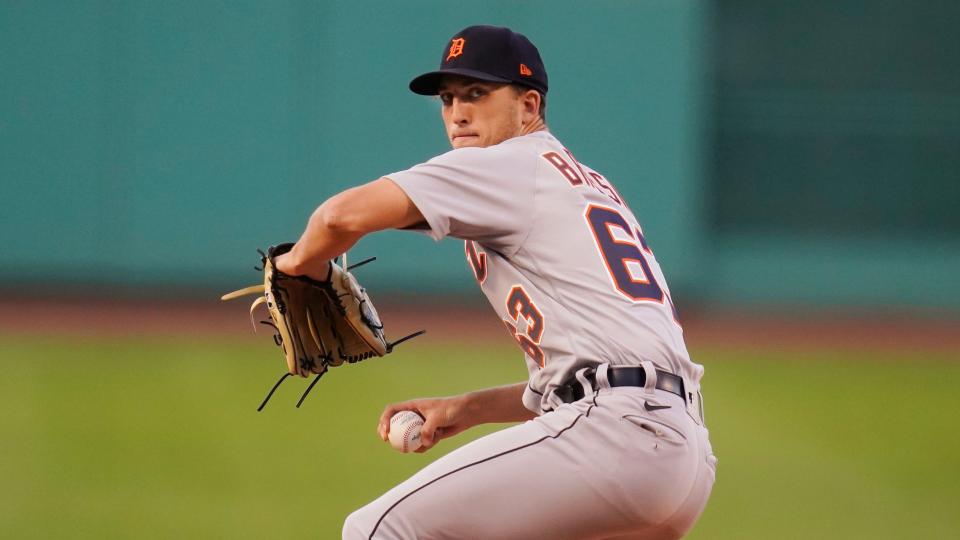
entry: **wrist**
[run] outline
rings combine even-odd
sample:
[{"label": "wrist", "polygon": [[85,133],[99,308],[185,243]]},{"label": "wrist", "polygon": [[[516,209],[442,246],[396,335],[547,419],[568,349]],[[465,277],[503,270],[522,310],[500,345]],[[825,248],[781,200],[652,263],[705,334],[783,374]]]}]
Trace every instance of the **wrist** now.
[{"label": "wrist", "polygon": [[475,417],[484,408],[480,405],[479,392],[477,391],[473,391],[461,395],[457,398],[459,402],[458,405],[459,409],[471,417]]},{"label": "wrist", "polygon": [[292,276],[298,275],[297,272],[297,266],[294,257],[293,258],[290,251],[273,257],[273,264],[275,269],[284,274]]},{"label": "wrist", "polygon": [[504,396],[501,388],[487,388],[466,393],[462,395],[462,409],[471,420],[471,425],[502,422],[508,421],[504,416]]},{"label": "wrist", "polygon": [[305,269],[304,274],[308,277],[317,281],[324,282],[328,281],[332,272],[330,260],[326,260],[321,262],[323,263],[318,262],[311,264],[309,269]]},{"label": "wrist", "polygon": [[479,425],[487,422],[483,416],[484,409],[478,391],[464,393],[454,397],[451,406],[451,416],[459,418],[461,422],[468,427]]},{"label": "wrist", "polygon": [[329,260],[311,260],[307,258],[300,247],[300,243],[298,243],[287,253],[277,258],[277,268],[290,275],[299,276],[305,276],[318,281],[326,281],[329,277],[331,270]]}]

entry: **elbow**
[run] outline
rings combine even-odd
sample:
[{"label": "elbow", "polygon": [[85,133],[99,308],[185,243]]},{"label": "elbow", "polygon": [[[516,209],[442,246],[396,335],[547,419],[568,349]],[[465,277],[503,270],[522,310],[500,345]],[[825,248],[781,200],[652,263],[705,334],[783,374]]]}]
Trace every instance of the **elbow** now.
[{"label": "elbow", "polygon": [[357,217],[349,212],[339,197],[333,197],[320,206],[314,213],[311,220],[316,226],[331,232],[340,234],[349,233],[364,233]]}]

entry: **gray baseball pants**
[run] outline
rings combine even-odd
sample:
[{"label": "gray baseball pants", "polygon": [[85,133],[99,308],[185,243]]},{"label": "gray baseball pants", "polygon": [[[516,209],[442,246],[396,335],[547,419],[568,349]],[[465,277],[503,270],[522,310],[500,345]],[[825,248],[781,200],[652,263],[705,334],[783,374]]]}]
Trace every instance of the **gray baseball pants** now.
[{"label": "gray baseball pants", "polygon": [[647,369],[647,387],[608,387],[603,369],[598,370],[597,388],[589,389],[588,397],[527,422],[484,437],[442,457],[347,518],[343,530],[344,540],[365,539],[662,539],[680,538],[691,528],[705,507],[715,479],[716,463],[699,410],[674,394],[654,388],[652,367]]}]

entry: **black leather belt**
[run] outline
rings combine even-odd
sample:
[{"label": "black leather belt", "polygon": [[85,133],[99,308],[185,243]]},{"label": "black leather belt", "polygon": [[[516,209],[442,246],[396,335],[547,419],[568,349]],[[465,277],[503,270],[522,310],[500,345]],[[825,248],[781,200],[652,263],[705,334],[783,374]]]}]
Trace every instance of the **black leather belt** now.
[{"label": "black leather belt", "polygon": [[[611,387],[621,387],[625,386],[644,387],[646,381],[645,370],[639,366],[613,366],[607,369],[607,378]],[[655,388],[672,393],[687,401],[682,377],[656,368],[657,380]],[[583,386],[575,380],[569,384],[556,389],[555,393],[566,403],[572,403],[585,397]],[[596,386],[596,373],[592,370],[584,374],[594,387]]]}]

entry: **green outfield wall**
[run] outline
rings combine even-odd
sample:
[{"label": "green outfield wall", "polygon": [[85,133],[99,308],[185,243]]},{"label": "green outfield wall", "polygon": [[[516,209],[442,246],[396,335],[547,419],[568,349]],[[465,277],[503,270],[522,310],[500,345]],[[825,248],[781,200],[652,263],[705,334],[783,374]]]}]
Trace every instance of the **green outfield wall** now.
[{"label": "green outfield wall", "polygon": [[[892,1],[872,15],[860,14],[850,0],[812,9],[746,1],[454,2],[132,1],[122,2],[0,2],[0,280],[19,292],[110,285],[230,289],[255,279],[256,248],[297,237],[311,211],[326,198],[348,187],[415,164],[446,150],[437,102],[406,91],[411,76],[436,67],[445,39],[470,23],[508,25],[528,35],[540,49],[550,74],[548,124],[580,160],[608,175],[635,210],[679,300],[690,301],[939,306],[960,309],[960,162],[960,71],[955,29],[960,9],[947,1],[912,10],[909,28],[898,28],[906,13]],[[363,269],[364,280],[377,290],[476,294],[458,241],[436,243],[416,233],[386,232],[361,240],[356,256],[378,255],[382,261]]]}]

